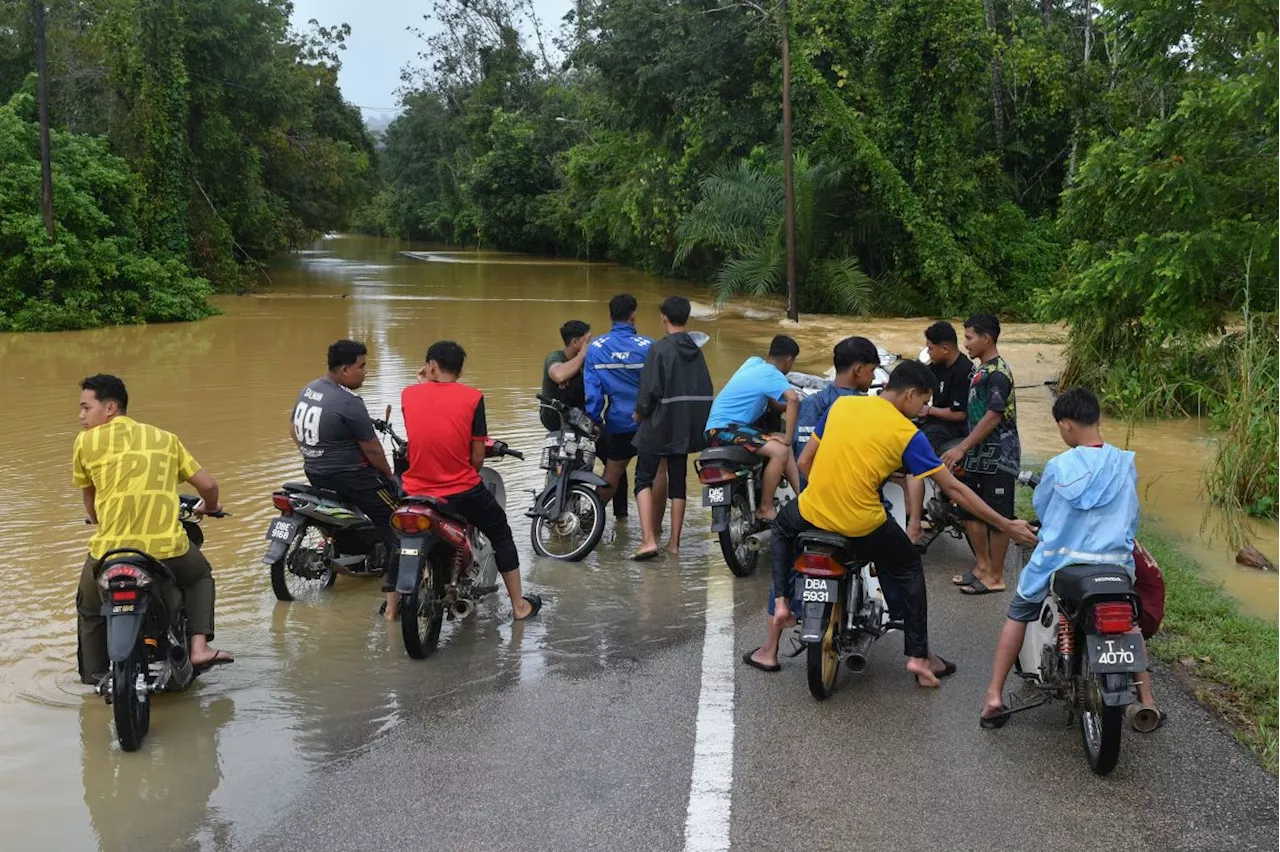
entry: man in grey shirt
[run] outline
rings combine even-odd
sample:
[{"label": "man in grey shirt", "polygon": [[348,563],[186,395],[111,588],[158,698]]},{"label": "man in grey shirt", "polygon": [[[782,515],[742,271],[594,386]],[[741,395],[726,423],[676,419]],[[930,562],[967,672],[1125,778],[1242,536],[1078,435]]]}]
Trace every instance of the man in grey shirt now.
[{"label": "man in grey shirt", "polygon": [[[397,504],[393,473],[363,401],[355,392],[364,383],[367,367],[367,349],[362,343],[340,339],[330,346],[328,352],[328,374],[312,382],[302,389],[293,410],[291,434],[304,460],[304,469],[312,485],[333,491],[365,513],[373,522],[384,545],[384,563],[394,551],[396,541],[389,519]],[[370,560],[369,567],[379,571],[386,566]],[[389,604],[387,617],[394,617],[394,610]]]}]

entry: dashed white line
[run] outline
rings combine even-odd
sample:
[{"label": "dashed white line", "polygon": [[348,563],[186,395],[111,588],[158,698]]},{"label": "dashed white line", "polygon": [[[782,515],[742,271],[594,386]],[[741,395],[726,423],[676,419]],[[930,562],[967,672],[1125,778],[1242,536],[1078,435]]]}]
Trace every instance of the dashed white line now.
[{"label": "dashed white line", "polygon": [[734,658],[733,585],[728,577],[716,576],[708,581],[706,607],[706,626],[702,656],[701,685],[696,724],[695,749],[685,830],[685,852],[721,852],[729,849],[733,767],[735,675]]}]

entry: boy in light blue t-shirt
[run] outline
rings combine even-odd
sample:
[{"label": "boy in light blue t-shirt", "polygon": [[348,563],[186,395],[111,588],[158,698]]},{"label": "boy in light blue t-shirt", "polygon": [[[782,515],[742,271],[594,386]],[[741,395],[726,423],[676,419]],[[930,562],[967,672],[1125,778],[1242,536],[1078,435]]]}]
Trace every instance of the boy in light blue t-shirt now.
[{"label": "boy in light blue t-shirt", "polygon": [[[774,494],[784,475],[795,492],[799,492],[799,473],[791,448],[800,402],[799,397],[786,378],[799,354],[799,345],[787,335],[778,335],[773,340],[766,360],[753,355],[744,363],[715,398],[706,425],[708,446],[739,445],[765,458],[760,505],[755,513],[758,519],[771,521],[776,514],[773,505]],[[769,408],[786,410],[784,434],[768,434],[756,424]]]}]

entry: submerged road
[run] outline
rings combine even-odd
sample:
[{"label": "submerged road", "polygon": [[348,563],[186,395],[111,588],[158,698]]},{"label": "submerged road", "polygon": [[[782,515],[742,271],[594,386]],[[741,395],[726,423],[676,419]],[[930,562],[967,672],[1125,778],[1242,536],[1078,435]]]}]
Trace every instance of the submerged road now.
[{"label": "submerged road", "polygon": [[759,644],[767,576],[735,581],[710,549],[616,575],[616,583],[639,585],[630,599],[649,625],[669,624],[663,643],[646,644],[628,615],[600,631],[568,629],[545,652],[553,663],[530,672],[494,647],[546,640],[601,580],[590,566],[555,570],[560,587],[533,584],[552,598],[536,624],[486,628],[456,640],[420,666],[454,668],[472,686],[401,709],[401,723],[369,745],[316,771],[249,826],[233,832],[232,848],[262,852],[301,850],[934,850],[1113,849],[1136,850],[1260,850],[1277,848],[1277,783],[1168,673],[1158,668],[1155,689],[1171,721],[1146,737],[1126,730],[1120,765],[1107,779],[1092,775],[1083,758],[1078,732],[1059,703],[1018,715],[1001,731],[980,730],[977,715],[1008,596],[962,599],[947,580],[962,564],[958,546],[944,539],[928,555],[932,647],[960,666],[939,691],[919,689],[904,671],[899,633],[876,645],[865,674],[842,672],[836,696],[819,704],[807,692],[801,658],[785,661],[782,673],[768,674],[742,667],[739,656]]}]

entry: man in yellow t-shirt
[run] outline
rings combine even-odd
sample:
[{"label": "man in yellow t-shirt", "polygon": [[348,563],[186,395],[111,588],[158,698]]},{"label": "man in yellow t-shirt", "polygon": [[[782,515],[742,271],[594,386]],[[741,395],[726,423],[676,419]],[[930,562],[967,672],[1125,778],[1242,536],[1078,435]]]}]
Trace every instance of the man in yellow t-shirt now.
[{"label": "man in yellow t-shirt", "polygon": [[[927,599],[921,559],[906,534],[886,512],[879,495],[880,484],[902,467],[918,478],[933,477],[942,490],[963,507],[1022,542],[1033,545],[1037,537],[1027,522],[1000,517],[944,467],[923,434],[911,422],[929,400],[936,382],[929,369],[915,360],[900,362],[880,396],[847,396],[837,399],[819,421],[797,464],[809,481],[797,500],[781,509],[772,529],[772,570],[776,597],[773,635],[794,623],[790,608],[795,539],[806,530],[821,529],[846,535],[857,558],[874,562],[891,609],[901,609],[907,667],[921,686],[938,687],[938,677],[955,672],[955,667],[929,651],[927,633]],[[776,639],[772,648],[764,646],[744,656],[745,664],[766,671],[778,671]]]},{"label": "man in yellow t-shirt", "polygon": [[98,527],[89,542],[89,555],[83,568],[77,598],[78,625],[81,650],[81,679],[95,685],[109,669],[101,595],[93,570],[103,555],[114,549],[137,549],[166,564],[183,592],[190,634],[190,660],[197,670],[234,661],[227,653],[212,648],[215,591],[209,564],[198,548],[192,546],[179,520],[178,482],[189,482],[201,496],[196,515],[221,512],[218,486],[213,477],[199,466],[174,434],[127,418],[128,395],[124,383],[115,376],[100,374],[82,380],[78,417],[85,430],[74,440],[72,483],[81,489],[87,518]]}]

